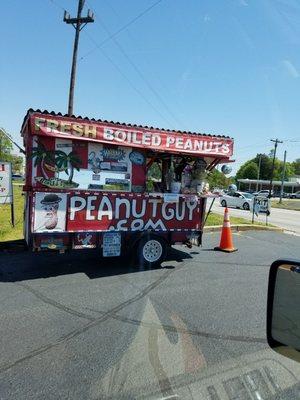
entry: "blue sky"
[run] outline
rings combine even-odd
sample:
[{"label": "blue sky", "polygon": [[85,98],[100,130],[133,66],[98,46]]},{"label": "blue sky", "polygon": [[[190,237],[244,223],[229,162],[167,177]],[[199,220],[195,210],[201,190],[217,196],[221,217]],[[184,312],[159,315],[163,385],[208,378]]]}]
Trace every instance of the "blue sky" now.
[{"label": "blue sky", "polygon": [[[269,152],[272,146],[269,139],[277,137],[286,141],[278,149],[278,157],[283,159],[283,151],[287,149],[289,162],[300,156],[300,3],[296,0],[201,0],[162,0],[140,18],[102,45],[103,41],[158,0],[87,0],[85,10],[90,7],[95,13],[95,23],[85,27],[80,37],[79,56],[74,112],[78,115],[168,128],[229,135],[235,138],[235,168],[258,152]],[[1,52],[0,75],[0,124],[20,142],[19,132],[26,110],[32,107],[66,113],[74,29],[62,21],[64,8],[75,16],[77,8],[77,0],[9,0],[1,4],[3,18],[0,27],[0,48]]]}]

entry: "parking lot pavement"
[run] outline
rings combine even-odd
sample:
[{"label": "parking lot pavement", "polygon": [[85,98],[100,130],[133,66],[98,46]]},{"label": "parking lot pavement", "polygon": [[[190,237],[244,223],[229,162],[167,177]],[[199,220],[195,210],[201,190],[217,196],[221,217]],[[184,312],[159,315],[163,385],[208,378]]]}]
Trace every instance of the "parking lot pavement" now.
[{"label": "parking lot pavement", "polygon": [[53,253],[1,253],[0,258],[1,345],[0,366],[0,399],[27,398],[40,399],[73,398],[104,399],[109,398],[124,399],[147,398],[156,399],[173,395],[186,399],[207,397],[208,389],[218,394],[241,382],[246,386],[250,377],[256,384],[260,393],[270,395],[290,390],[288,399],[293,399],[293,391],[299,389],[300,365],[275,354],[266,344],[265,327],[267,284],[269,266],[276,258],[287,257],[300,258],[300,237],[271,232],[250,232],[234,233],[233,240],[239,252],[228,254],[211,251],[220,239],[217,233],[205,234],[203,248],[175,247],[162,267],[150,270],[131,266],[125,259],[99,260],[96,252],[80,252],[64,255]]}]

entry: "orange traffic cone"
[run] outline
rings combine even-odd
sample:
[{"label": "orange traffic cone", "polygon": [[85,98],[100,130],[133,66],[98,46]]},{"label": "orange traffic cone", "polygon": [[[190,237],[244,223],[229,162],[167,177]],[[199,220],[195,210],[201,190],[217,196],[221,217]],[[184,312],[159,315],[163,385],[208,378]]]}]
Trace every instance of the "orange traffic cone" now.
[{"label": "orange traffic cone", "polygon": [[231,229],[229,217],[229,212],[227,206],[225,209],[224,216],[224,220],[222,230],[220,243],[219,247],[215,247],[214,250],[217,250],[225,252],[233,252],[238,250],[234,248],[233,243]]}]

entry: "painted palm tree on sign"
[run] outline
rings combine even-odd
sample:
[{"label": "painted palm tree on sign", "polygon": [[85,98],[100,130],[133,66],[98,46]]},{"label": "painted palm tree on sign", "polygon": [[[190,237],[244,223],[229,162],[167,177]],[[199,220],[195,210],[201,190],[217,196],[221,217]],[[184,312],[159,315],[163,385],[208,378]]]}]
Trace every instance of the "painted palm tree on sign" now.
[{"label": "painted palm tree on sign", "polygon": [[81,161],[77,154],[73,151],[68,154],[62,151],[58,150],[59,151],[56,151],[55,163],[59,170],[64,170],[69,177],[68,179],[68,183],[72,183],[72,181],[74,174],[74,170],[80,171],[79,166],[80,168],[81,162]]},{"label": "painted palm tree on sign", "polygon": [[48,150],[47,150],[43,144],[39,144],[38,146],[33,148],[32,151],[32,157],[34,160],[34,165],[36,168],[39,164],[41,166],[42,174],[45,179],[49,179],[49,177],[46,171],[45,166],[46,163],[53,163],[54,161],[54,154]]}]

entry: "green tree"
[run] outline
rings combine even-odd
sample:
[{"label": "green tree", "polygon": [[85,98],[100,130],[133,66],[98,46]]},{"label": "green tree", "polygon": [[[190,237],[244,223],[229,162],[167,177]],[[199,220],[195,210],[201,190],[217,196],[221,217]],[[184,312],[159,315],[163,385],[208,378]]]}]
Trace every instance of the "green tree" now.
[{"label": "green tree", "polygon": [[295,175],[300,175],[300,158],[297,159],[292,163],[294,168]]},{"label": "green tree", "polygon": [[148,170],[147,175],[149,179],[153,178],[159,180],[161,180],[162,176],[161,168],[157,162],[154,162],[150,167]]},{"label": "green tree", "polygon": [[244,165],[240,172],[241,178],[256,179],[257,179],[258,173],[258,166],[253,160],[250,161]]},{"label": "green tree", "polygon": [[216,169],[215,169],[209,173],[207,179],[211,189],[216,188],[227,188],[230,183],[232,183],[232,178],[228,177],[228,178],[221,172]]},{"label": "green tree", "polygon": [[276,149],[272,148],[269,153],[268,156],[270,159],[273,159],[274,154],[275,150]]},{"label": "green tree", "polygon": [[19,156],[11,155],[12,159],[11,161],[12,163],[12,169],[13,173],[16,173],[21,174],[23,171],[23,167],[24,161],[23,157]]},{"label": "green tree", "polygon": [[12,143],[0,129],[0,160],[5,161],[10,161],[6,159],[9,154],[10,156],[13,149],[13,145]]},{"label": "green tree", "polygon": [[249,161],[254,161],[257,165],[258,167],[259,163],[259,159],[261,160],[260,163],[260,176],[259,174],[260,179],[266,180],[270,179],[271,175],[272,167],[272,158],[265,154],[257,154],[255,158]]},{"label": "green tree", "polygon": [[13,145],[12,143],[7,137],[0,129],[0,161],[9,162],[12,164],[12,169],[13,173],[22,173],[23,171],[23,164],[24,160],[23,157],[12,154],[13,149]]},{"label": "green tree", "polygon": [[[260,171],[259,178],[263,180],[270,180],[272,171],[272,167],[273,159],[265,154],[257,154],[255,158],[249,160],[242,165],[237,172],[236,179],[257,179],[259,162],[260,162]],[[281,180],[283,171],[283,163],[284,162],[275,157],[273,179],[276,180]],[[292,163],[287,162],[286,165],[285,176],[285,180],[296,174],[297,166],[300,165],[300,158],[297,165],[297,160]]]}]

